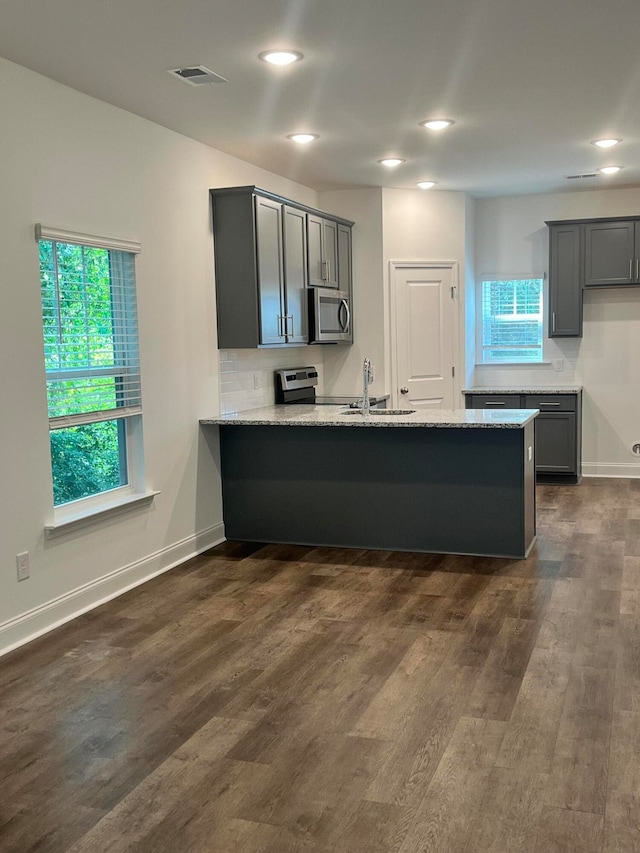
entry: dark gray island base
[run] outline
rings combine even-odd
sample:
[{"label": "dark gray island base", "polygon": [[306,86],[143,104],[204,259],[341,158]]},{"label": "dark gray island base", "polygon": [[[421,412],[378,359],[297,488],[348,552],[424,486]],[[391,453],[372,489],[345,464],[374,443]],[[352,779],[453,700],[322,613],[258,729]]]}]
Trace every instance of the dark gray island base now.
[{"label": "dark gray island base", "polygon": [[417,427],[352,429],[345,425],[252,425],[217,421],[220,426],[225,536],[229,539],[263,542],[525,558],[535,540],[534,419],[517,428],[431,428]]}]

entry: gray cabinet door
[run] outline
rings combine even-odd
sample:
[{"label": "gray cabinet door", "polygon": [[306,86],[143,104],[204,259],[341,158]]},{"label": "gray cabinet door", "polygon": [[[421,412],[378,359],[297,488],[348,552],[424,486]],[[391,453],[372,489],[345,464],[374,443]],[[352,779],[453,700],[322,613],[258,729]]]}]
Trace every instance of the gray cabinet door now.
[{"label": "gray cabinet door", "polygon": [[535,418],[536,472],[577,474],[577,467],[576,412],[564,412],[550,413],[542,412]]},{"label": "gray cabinet door", "polygon": [[325,286],[322,244],[323,220],[318,217],[308,213],[307,218],[308,254],[308,282],[310,286]]},{"label": "gray cabinet door", "polygon": [[583,226],[576,224],[549,225],[550,249],[549,278],[549,337],[582,337],[582,254],[581,250]]},{"label": "gray cabinet door", "polygon": [[338,288],[338,241],[337,222],[311,214],[307,214],[308,238],[308,281],[310,286],[316,286]]},{"label": "gray cabinet door", "polygon": [[351,228],[342,224],[338,224],[338,231],[337,235],[338,241],[338,289],[347,292],[351,294],[352,288],[352,235]]},{"label": "gray cabinet door", "polygon": [[325,286],[338,289],[338,224],[334,221],[324,219],[323,224],[323,254],[326,265],[326,275]]},{"label": "gray cabinet door", "polygon": [[283,212],[284,242],[285,327],[287,343],[308,343],[307,276],[306,212],[285,205]]},{"label": "gray cabinet door", "polygon": [[636,222],[632,221],[621,222],[594,222],[585,224],[585,287],[618,286],[632,284],[635,280],[636,268],[634,247],[635,229]]},{"label": "gray cabinet door", "polygon": [[283,294],[282,243],[282,204],[257,196],[255,200],[258,279],[260,326],[260,343],[264,344],[285,343]]}]

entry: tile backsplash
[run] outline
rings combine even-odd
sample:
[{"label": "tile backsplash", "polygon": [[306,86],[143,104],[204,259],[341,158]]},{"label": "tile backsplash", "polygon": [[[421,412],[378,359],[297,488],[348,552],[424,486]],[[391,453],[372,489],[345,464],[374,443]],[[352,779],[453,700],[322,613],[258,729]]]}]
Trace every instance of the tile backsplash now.
[{"label": "tile backsplash", "polygon": [[311,364],[317,367],[319,375],[318,389],[322,390],[322,349],[305,346],[285,349],[244,349],[231,351],[219,350],[220,378],[220,410],[222,414],[244,411],[274,404],[275,399],[274,371],[279,368],[307,366]]}]

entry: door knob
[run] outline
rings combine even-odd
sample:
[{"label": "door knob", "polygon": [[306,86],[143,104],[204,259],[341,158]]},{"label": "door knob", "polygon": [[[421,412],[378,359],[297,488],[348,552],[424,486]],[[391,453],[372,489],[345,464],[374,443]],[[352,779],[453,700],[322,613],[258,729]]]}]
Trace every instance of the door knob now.
[{"label": "door knob", "polygon": [[401,394],[406,395],[409,391],[408,387],[404,386],[400,389]]}]

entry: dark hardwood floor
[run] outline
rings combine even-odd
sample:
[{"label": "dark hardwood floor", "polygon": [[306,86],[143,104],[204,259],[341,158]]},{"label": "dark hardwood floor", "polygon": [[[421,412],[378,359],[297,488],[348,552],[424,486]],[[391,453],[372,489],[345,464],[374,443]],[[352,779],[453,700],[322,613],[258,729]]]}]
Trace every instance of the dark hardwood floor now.
[{"label": "dark hardwood floor", "polygon": [[586,480],[579,487],[538,487],[538,544],[527,561],[226,543],[0,660],[0,851],[227,853],[342,851],[346,853],[470,853],[639,851],[640,843],[640,481]]}]

